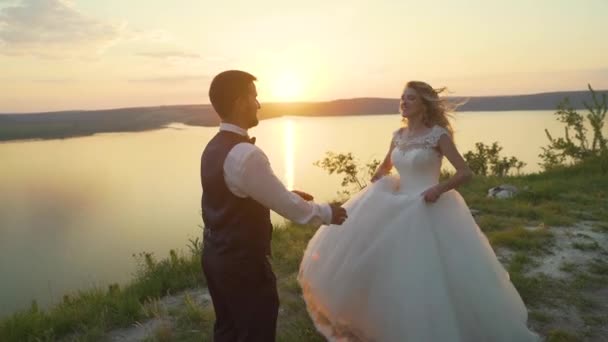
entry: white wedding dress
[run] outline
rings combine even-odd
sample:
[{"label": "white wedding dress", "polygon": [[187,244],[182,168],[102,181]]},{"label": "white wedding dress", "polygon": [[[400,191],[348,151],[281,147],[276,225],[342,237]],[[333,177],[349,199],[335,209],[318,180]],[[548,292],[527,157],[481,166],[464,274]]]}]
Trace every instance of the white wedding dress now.
[{"label": "white wedding dress", "polygon": [[444,129],[436,125],[424,136],[408,139],[399,130],[394,136],[395,147],[390,157],[400,176],[386,176],[357,194],[345,204],[349,217],[342,226],[322,226],[310,241],[303,257],[298,278],[308,310],[319,332],[331,341],[406,341],[419,342],[538,341],[538,336],[526,328],[527,311],[508,274],[497,259],[487,239],[477,226],[465,202],[458,192],[452,190],[445,193],[434,203],[427,205],[420,193],[438,183],[442,157],[435,148],[441,135],[449,133]]}]

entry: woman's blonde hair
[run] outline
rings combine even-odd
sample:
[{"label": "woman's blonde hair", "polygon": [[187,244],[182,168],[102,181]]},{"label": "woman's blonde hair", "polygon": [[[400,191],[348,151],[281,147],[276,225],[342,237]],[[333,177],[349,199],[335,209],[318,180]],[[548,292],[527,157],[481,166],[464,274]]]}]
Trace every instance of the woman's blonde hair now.
[{"label": "woman's blonde hair", "polygon": [[[436,89],[432,88],[429,84],[421,81],[409,81],[404,88],[410,88],[414,89],[422,100],[426,110],[423,115],[423,119],[422,119],[426,126],[430,127],[437,125],[446,129],[453,137],[453,129],[449,120],[458,104],[450,103],[444,98],[438,95],[448,90],[445,87]],[[407,125],[407,118],[403,120]]]}]

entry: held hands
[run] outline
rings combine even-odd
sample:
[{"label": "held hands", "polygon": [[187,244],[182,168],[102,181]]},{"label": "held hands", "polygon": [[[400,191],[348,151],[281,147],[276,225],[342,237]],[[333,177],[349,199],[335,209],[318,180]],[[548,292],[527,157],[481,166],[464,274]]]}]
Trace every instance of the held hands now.
[{"label": "held hands", "polygon": [[422,195],[426,203],[435,203],[442,193],[442,192],[438,185],[436,185],[432,187],[423,192]]},{"label": "held hands", "polygon": [[341,225],[346,219],[348,216],[346,211],[344,208],[337,204],[330,204],[330,205],[332,212],[332,219],[331,224],[337,225]]},{"label": "held hands", "polygon": [[[345,221],[348,216],[346,210],[338,204],[330,204],[331,209],[332,213],[331,224],[337,225],[341,225]],[[296,190],[291,191],[296,194],[306,201],[310,201],[315,198],[311,195],[302,191]]]}]

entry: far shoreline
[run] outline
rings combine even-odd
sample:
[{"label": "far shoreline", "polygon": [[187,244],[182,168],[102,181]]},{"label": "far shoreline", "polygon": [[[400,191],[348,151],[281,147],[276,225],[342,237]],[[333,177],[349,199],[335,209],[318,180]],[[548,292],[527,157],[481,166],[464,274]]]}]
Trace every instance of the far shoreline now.
[{"label": "far shoreline", "polygon": [[[213,127],[219,125],[219,119],[210,104],[197,105],[179,105],[125,108],[98,110],[76,110],[52,112],[12,114],[0,114],[0,142],[38,140],[63,139],[88,136],[100,133],[116,133],[141,132],[166,128],[170,124],[176,123],[191,126]],[[322,117],[329,117],[396,114],[398,110],[399,100],[382,98],[356,98],[323,102],[263,103],[258,115],[261,120],[285,116]],[[585,109],[584,102],[592,102],[588,91],[574,91],[512,96],[456,97],[447,97],[448,101],[462,103],[455,112],[489,112],[557,110],[557,104],[567,97],[573,109]],[[597,91],[604,94],[608,91]]]},{"label": "far shoreline", "polygon": [[[56,125],[51,124],[47,126],[43,123],[32,123],[31,125],[26,123],[10,124],[0,126],[0,144],[15,142],[31,142],[55,140],[62,140],[76,138],[90,137],[101,134],[122,133],[142,133],[171,128],[171,125],[177,124],[192,127],[204,127],[208,128],[219,127],[220,120],[213,120],[213,122],[194,123],[188,122],[174,121],[141,127],[135,127],[124,129],[120,127],[104,127],[102,123],[98,129],[92,128],[89,130],[80,130],[77,124],[69,122],[57,129]],[[292,114],[267,117],[259,117],[260,121],[262,121],[284,117],[325,118],[345,117],[399,115],[396,113],[375,113],[373,114],[345,114],[305,115]],[[488,111],[489,112],[521,112],[548,111],[544,109],[538,110],[518,110]],[[456,111],[457,115],[461,114],[481,112],[487,111]],[[11,128],[16,129],[18,134],[8,132]]]}]

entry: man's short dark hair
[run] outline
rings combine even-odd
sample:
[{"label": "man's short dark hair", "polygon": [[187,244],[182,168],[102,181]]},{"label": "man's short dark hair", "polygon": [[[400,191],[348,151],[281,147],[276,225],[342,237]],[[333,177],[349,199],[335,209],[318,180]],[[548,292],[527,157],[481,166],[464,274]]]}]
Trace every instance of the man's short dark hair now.
[{"label": "man's short dark hair", "polygon": [[221,118],[226,118],[230,113],[235,102],[239,97],[247,95],[249,84],[256,80],[256,77],[246,72],[237,70],[227,70],[215,76],[211,83],[209,91],[209,97],[214,109]]}]

